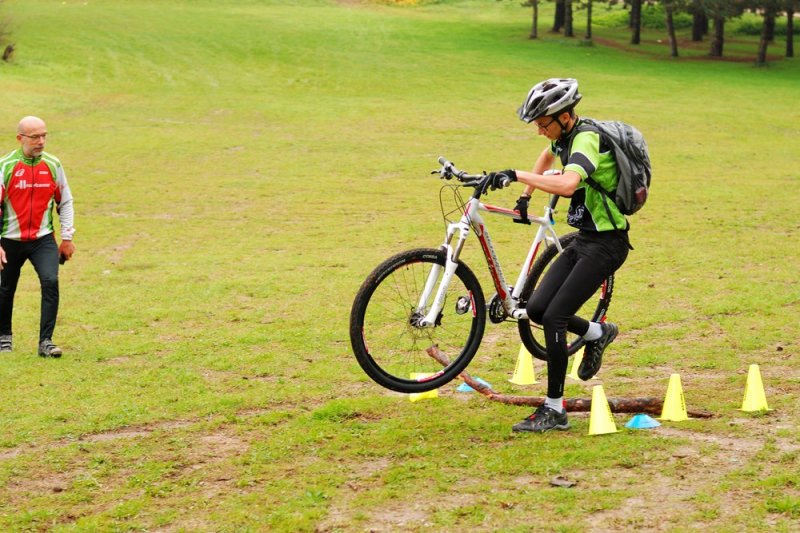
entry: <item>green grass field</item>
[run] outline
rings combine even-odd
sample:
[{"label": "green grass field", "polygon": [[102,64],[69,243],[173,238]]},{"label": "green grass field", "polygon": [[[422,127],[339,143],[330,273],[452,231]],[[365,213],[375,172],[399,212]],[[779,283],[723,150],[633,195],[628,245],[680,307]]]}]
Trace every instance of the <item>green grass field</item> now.
[{"label": "green grass field", "polygon": [[[35,272],[26,266],[15,305],[14,350],[0,362],[0,531],[616,531],[630,530],[797,531],[800,526],[800,370],[797,335],[800,215],[796,203],[800,66],[795,59],[778,59],[761,69],[746,61],[672,60],[654,31],[645,31],[647,53],[630,52],[548,34],[552,6],[544,4],[540,40],[528,40],[530,11],[513,2],[471,0],[396,6],[349,2],[92,0],[86,1],[5,0],[0,15],[10,20],[17,49],[12,63],[0,63],[0,129],[6,150],[15,149],[14,127],[27,113],[44,117],[50,130],[48,149],[64,162],[76,200],[76,257],[61,270],[62,306],[55,339],[66,351],[61,361],[37,358],[39,294]],[[651,432],[626,430],[627,416],[617,415],[615,435],[588,436],[589,416],[574,413],[569,433],[518,436],[509,427],[530,412],[444,387],[436,400],[414,402],[369,382],[351,355],[347,330],[350,304],[363,278],[383,259],[406,248],[438,245],[442,238],[437,180],[429,174],[441,154],[472,171],[530,167],[544,144],[514,113],[533,82],[556,75],[580,79],[585,116],[622,119],[638,126],[648,138],[655,174],[651,201],[631,220],[634,251],[619,272],[610,317],[622,328],[596,381],[567,383],[568,397],[590,397],[592,385],[602,384],[608,397],[664,396],[670,374],[680,374],[688,407],[713,412],[713,418],[666,423]],[[545,367],[537,362],[538,385],[511,385],[519,344],[514,324],[492,325],[469,371],[505,394],[543,395]],[[511,223],[493,227],[500,258],[511,272],[524,258],[531,230]],[[748,366],[759,363],[771,411],[760,415],[740,412]],[[492,294],[476,242],[464,257]],[[491,202],[512,207],[519,189],[492,193]],[[597,29],[597,34],[625,41],[624,30]],[[572,489],[549,485],[557,475],[577,483]],[[753,57],[757,38],[737,37]],[[557,227],[568,232],[562,211]]]}]

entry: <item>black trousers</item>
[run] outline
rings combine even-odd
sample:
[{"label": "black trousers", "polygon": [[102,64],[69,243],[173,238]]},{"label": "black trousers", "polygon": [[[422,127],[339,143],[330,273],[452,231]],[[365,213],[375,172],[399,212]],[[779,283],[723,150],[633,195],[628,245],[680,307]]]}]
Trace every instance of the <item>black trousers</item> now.
[{"label": "black trousers", "polygon": [[0,274],[0,334],[7,335],[12,334],[12,321],[14,298],[20,276],[21,269],[26,260],[30,260],[39,277],[41,288],[41,312],[39,341],[46,339],[52,339],[57,317],[59,304],[59,286],[58,282],[59,254],[54,234],[50,234],[33,241],[18,241],[4,238],[0,240],[0,245],[6,253],[7,262]]},{"label": "black trousers", "polygon": [[531,320],[543,326],[548,360],[548,398],[562,398],[568,362],[566,331],[583,336],[588,331],[589,322],[575,314],[586,301],[595,294],[605,278],[617,270],[626,260],[629,250],[627,233],[612,231],[598,233],[582,232],[552,264],[527,304],[526,310]]}]

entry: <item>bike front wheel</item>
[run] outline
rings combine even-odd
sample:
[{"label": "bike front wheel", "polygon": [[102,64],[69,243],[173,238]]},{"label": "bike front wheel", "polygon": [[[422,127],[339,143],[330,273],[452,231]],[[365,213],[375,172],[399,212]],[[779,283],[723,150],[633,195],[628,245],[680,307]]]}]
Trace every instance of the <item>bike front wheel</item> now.
[{"label": "bike front wheel", "polygon": [[[612,296],[614,284],[614,277],[613,273],[605,279],[600,287],[592,297],[582,306],[577,315],[594,322],[602,322],[608,310]],[[529,320],[518,320],[519,334],[524,345],[531,354],[538,359],[547,361],[547,355],[543,330],[541,326]],[[554,246],[549,246],[536,261],[524,286],[522,294],[527,298],[531,296],[558,255],[558,249]],[[570,356],[576,353],[586,342],[581,336],[567,332],[567,349]],[[562,248],[566,248],[579,234],[575,231],[559,238]]]},{"label": "bike front wheel", "polygon": [[[381,386],[403,393],[415,393],[429,391],[448,383],[464,370],[477,352],[483,335],[486,319],[485,299],[480,284],[473,273],[465,264],[460,262],[447,288],[444,305],[432,326],[421,326],[420,321],[430,307],[441,282],[446,262],[446,252],[434,249],[416,249],[400,253],[384,261],[365,280],[355,298],[350,315],[350,335],[352,348],[358,362],[367,375]],[[429,277],[432,271],[439,271],[433,291],[427,301],[421,301],[426,286],[431,287]],[[431,357],[427,351],[435,347],[450,360],[444,365]]]}]

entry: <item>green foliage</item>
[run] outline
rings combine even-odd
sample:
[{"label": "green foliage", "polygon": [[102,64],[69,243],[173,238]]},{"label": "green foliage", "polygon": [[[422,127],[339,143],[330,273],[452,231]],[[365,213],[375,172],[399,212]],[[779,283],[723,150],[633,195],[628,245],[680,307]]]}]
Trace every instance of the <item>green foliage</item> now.
[{"label": "green foliage", "polygon": [[[762,32],[764,23],[763,17],[752,14],[747,14],[736,20],[731,25],[731,30],[735,33],[745,35],[760,36]],[[774,35],[785,37],[787,34],[787,24],[786,17],[776,17]],[[794,35],[800,35],[800,25],[796,21],[792,30]]]},{"label": "green foliage", "polygon": [[[603,27],[616,28],[629,28],[630,11],[626,9],[614,8],[607,9],[597,9],[593,17],[593,24]],[[666,29],[665,14],[662,4],[644,4],[642,10],[642,27],[650,29],[662,30]],[[682,29],[691,28],[692,24],[692,19],[691,15],[685,12],[676,12],[673,17],[674,23],[676,29]]]}]

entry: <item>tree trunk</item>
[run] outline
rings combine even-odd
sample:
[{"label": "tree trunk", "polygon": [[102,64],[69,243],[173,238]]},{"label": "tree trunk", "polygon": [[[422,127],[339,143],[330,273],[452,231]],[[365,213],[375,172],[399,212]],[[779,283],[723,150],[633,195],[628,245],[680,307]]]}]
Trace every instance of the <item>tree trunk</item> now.
[{"label": "tree trunk", "polygon": [[641,10],[642,0],[632,0],[631,5],[631,27],[632,31],[631,44],[640,45],[641,37]]},{"label": "tree trunk", "polygon": [[786,48],[786,57],[794,57],[793,39],[794,27],[794,23],[793,25],[795,10],[795,2],[790,2],[788,6],[787,13],[787,25]]},{"label": "tree trunk", "polygon": [[532,18],[532,27],[531,32],[529,36],[530,39],[538,39],[538,0],[530,0],[532,8],[533,13]]},{"label": "tree trunk", "polygon": [[564,0],[564,37],[574,37],[573,20],[572,0]]},{"label": "tree trunk", "polygon": [[[771,30],[774,34],[774,14],[768,11],[764,13],[764,21],[762,26],[762,30],[760,38],[757,58],[756,63],[757,66],[765,66],[766,64],[768,45],[770,41],[769,37]],[[772,24],[769,23],[771,19]]]},{"label": "tree trunk", "polygon": [[776,17],[774,13],[765,13],[764,18],[764,27],[766,34],[767,41],[771,43],[774,42]]},{"label": "tree trunk", "polygon": [[709,25],[708,18],[704,12],[698,10],[693,13],[692,36],[692,42],[700,42],[703,40],[703,36],[707,34]]},{"label": "tree trunk", "polygon": [[722,57],[723,53],[724,37],[724,29],[725,21],[724,17],[719,16],[715,16],[713,21],[714,25],[714,31],[711,44],[710,53],[710,57]]},{"label": "tree trunk", "polygon": [[586,28],[585,41],[592,41],[592,0],[588,0],[587,7],[587,19]]},{"label": "tree trunk", "polygon": [[670,46],[670,53],[671,57],[679,57],[673,15],[673,5],[671,1],[665,1],[664,3],[666,22]]},{"label": "tree trunk", "polygon": [[558,33],[564,25],[565,11],[565,0],[555,0],[556,3],[555,8],[554,22],[553,27],[551,31],[554,33]]}]

